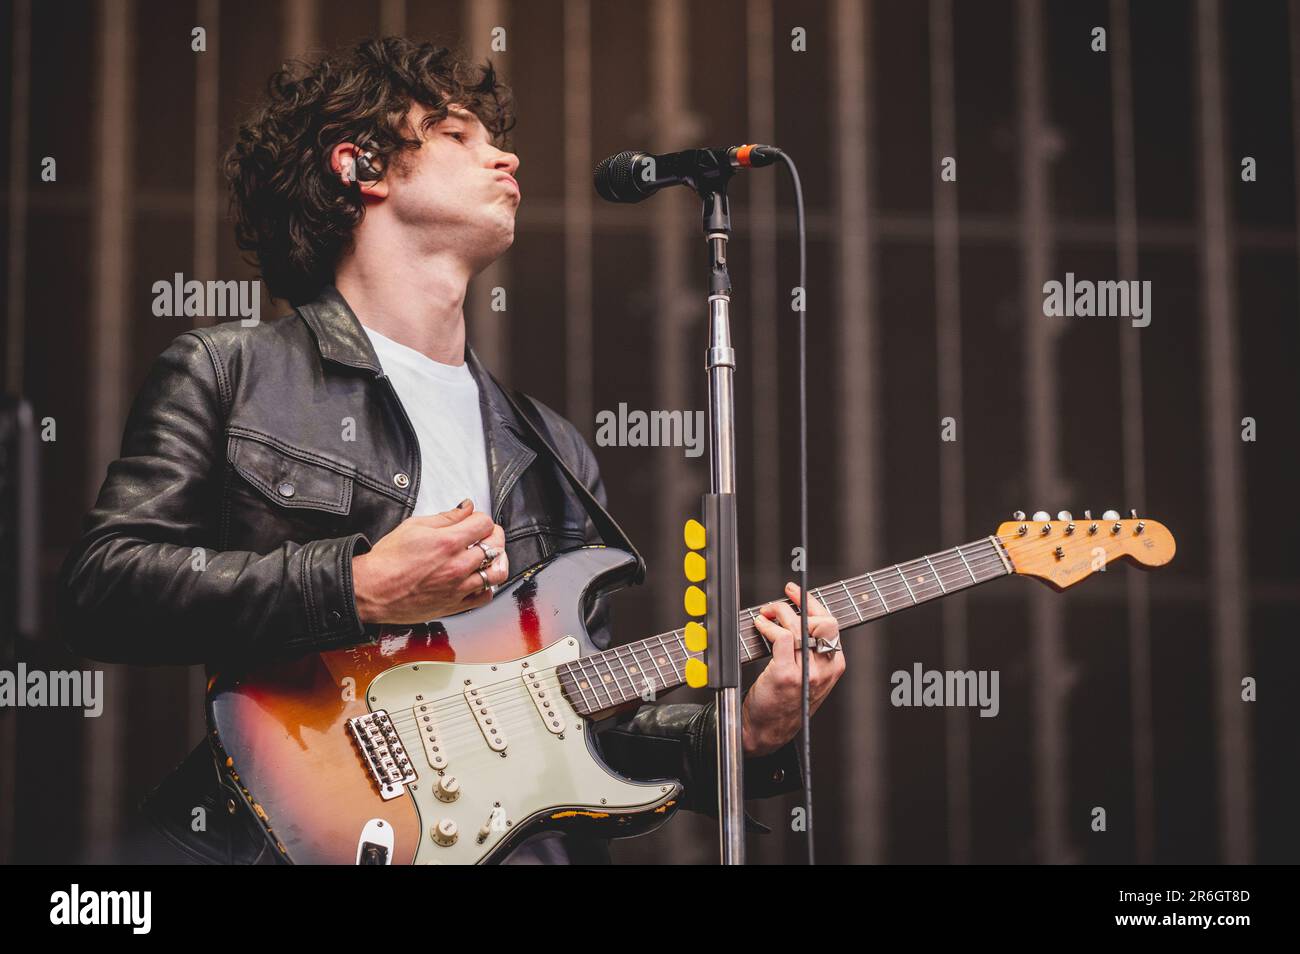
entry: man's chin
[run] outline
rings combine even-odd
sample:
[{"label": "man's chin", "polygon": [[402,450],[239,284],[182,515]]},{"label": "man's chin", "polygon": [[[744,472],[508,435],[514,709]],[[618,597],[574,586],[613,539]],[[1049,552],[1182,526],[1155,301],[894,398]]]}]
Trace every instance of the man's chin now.
[{"label": "man's chin", "polygon": [[493,237],[493,241],[485,241],[480,248],[480,254],[478,258],[478,266],[475,270],[476,274],[489,266],[504,254],[513,244],[515,236],[513,227],[508,231]]}]

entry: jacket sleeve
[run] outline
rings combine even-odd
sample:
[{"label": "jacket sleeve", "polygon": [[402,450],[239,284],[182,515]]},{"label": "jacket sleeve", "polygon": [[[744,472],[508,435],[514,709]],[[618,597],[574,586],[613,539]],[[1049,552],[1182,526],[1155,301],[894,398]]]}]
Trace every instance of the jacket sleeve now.
[{"label": "jacket sleeve", "polygon": [[371,548],[363,533],[300,544],[286,543],[269,553],[216,550],[225,456],[224,426],[230,392],[227,375],[209,339],[199,330],[180,334],[154,363],[128,414],[119,458],[110,464],[93,509],[84,519],[82,536],[66,557],[58,576],[57,611],[62,637],[75,652],[101,661],[154,664],[200,664],[251,652],[268,655],[326,648],[360,640],[364,632],[352,594],[351,557]]},{"label": "jacket sleeve", "polygon": [[[629,716],[602,729],[597,736],[603,756],[610,767],[632,778],[675,777],[684,783],[683,808],[713,817],[717,815],[717,734],[716,702],[705,703],[648,703],[640,706]],[[773,753],[743,760],[745,798],[765,798],[801,789],[802,780],[795,739]],[[581,465],[574,472],[583,481],[603,507],[607,507],[607,494],[593,450],[575,429],[574,434]],[[610,646],[610,595],[594,599],[587,621],[588,633],[599,646]],[[599,536],[589,518],[587,526],[589,542],[599,542]],[[747,819],[752,828],[767,830],[752,819]]]}]

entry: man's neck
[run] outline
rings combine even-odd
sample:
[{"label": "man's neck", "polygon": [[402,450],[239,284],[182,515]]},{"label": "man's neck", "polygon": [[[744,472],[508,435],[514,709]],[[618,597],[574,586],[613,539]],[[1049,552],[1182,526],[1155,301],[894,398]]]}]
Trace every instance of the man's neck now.
[{"label": "man's neck", "polygon": [[464,362],[465,328],[463,306],[470,273],[464,263],[451,256],[425,260],[417,266],[400,268],[369,268],[352,258],[340,265],[335,278],[335,285],[361,323],[368,328],[443,364],[459,365]]}]

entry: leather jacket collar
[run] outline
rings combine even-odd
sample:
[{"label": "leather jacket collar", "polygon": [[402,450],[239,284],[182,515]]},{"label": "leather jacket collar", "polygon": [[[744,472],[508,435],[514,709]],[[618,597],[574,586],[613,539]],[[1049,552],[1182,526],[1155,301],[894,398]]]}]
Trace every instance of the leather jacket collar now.
[{"label": "leather jacket collar", "polygon": [[[537,453],[523,442],[523,431],[499,390],[501,386],[482,364],[467,338],[463,357],[479,388],[492,495],[492,515],[500,522],[503,499],[514,480],[536,457]],[[369,372],[376,377],[383,375],[383,370],[369,338],[353,310],[335,286],[327,284],[313,302],[299,306],[298,312],[311,331],[323,359]]]}]

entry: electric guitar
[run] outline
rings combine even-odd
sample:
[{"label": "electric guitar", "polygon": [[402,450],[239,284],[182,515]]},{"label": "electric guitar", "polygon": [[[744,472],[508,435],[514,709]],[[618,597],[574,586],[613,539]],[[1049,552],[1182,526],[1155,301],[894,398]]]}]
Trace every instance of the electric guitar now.
[{"label": "electric guitar", "polygon": [[[384,626],[372,642],[237,672],[214,674],[208,685],[207,706],[211,743],[269,838],[287,860],[299,863],[481,863],[501,860],[522,838],[545,828],[581,829],[609,838],[641,834],[662,825],[677,807],[683,786],[675,779],[631,780],[604,766],[595,749],[592,724],[685,683],[688,652],[681,629],[600,651],[587,638],[584,609],[589,598],[625,586],[635,560],[623,550],[596,545],[562,552],[520,574],[485,606],[418,627]],[[994,535],[929,556],[811,589],[844,630],[1008,574],[1035,577],[1062,591],[1121,557],[1148,569],[1170,562],[1176,545],[1166,526],[1152,520],[1120,519],[1110,510],[1101,520],[1018,520],[1001,524]],[[770,648],[753,624],[758,606],[739,614],[742,662],[764,659]]]}]

